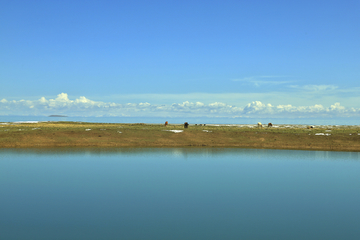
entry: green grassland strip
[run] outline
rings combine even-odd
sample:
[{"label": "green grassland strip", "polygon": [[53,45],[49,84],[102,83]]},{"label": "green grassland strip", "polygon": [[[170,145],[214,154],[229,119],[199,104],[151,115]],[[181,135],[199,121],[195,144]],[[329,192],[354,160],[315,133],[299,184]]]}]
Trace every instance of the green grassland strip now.
[{"label": "green grassland strip", "polygon": [[[171,124],[167,126],[159,124],[116,124],[68,122],[38,122],[40,123],[0,124],[0,148],[25,147],[143,147],[233,147],[290,149],[349,151],[360,151],[360,126],[329,126],[313,128],[280,126],[271,128],[258,128],[252,125],[232,126],[221,125],[217,126],[199,126],[191,125],[186,129],[180,124]],[[174,130],[182,130],[182,132],[171,132]]]}]

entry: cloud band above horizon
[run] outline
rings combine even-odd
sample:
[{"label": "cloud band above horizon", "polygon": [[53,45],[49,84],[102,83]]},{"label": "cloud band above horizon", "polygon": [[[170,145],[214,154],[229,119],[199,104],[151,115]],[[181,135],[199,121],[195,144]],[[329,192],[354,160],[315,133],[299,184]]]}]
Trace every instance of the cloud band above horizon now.
[{"label": "cloud band above horizon", "polygon": [[74,100],[69,99],[68,94],[62,92],[54,99],[46,99],[44,96],[37,100],[8,100],[4,99],[0,100],[0,115],[33,115],[44,116],[54,114],[59,114],[71,116],[92,117],[110,116],[147,117],[245,117],[263,117],[284,118],[292,118],[315,117],[323,118],[328,117],[351,117],[360,116],[360,108],[347,108],[338,103],[325,107],[320,104],[309,106],[277,105],[275,106],[269,103],[265,104],[259,101],[253,101],[247,104],[243,107],[231,105],[220,102],[215,102],[207,104],[200,102],[192,102],[186,101],[181,103],[165,104],[152,104],[147,102],[122,104],[111,102],[94,101],[82,96]]}]

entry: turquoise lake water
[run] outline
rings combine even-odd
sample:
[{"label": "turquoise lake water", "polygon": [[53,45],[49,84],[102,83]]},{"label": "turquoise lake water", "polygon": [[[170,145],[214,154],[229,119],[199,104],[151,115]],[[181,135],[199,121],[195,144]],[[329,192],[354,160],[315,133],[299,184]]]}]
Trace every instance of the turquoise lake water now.
[{"label": "turquoise lake water", "polygon": [[238,149],[193,149],[189,148],[169,149],[114,149],[110,151],[85,149],[66,149],[60,150],[22,150],[0,149],[0,239],[204,239],[360,239],[360,153],[342,152],[270,150]]}]

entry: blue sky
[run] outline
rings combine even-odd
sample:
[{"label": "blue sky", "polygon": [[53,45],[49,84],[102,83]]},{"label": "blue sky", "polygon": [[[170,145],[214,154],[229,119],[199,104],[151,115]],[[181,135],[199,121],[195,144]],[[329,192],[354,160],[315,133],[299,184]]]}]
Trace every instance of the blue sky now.
[{"label": "blue sky", "polygon": [[185,114],[203,116],[247,116],[252,114],[273,115],[289,117],[314,115],[315,110],[319,117],[329,115],[360,116],[360,2],[356,0],[344,1],[153,1],[32,1],[2,0],[0,4],[0,115],[15,115],[60,113],[82,115],[144,116],[148,115],[169,116]]}]

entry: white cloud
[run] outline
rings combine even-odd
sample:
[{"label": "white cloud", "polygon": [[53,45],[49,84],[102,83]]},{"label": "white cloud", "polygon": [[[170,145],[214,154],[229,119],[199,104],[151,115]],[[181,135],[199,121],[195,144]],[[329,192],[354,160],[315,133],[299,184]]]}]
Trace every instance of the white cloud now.
[{"label": "white cloud", "polygon": [[333,91],[339,88],[335,85],[308,85],[300,86],[296,85],[292,85],[289,87],[294,88],[302,91],[313,92],[328,92]]},{"label": "white cloud", "polygon": [[340,107],[340,103],[335,103],[333,106],[332,104],[328,110],[329,111],[345,112],[346,111],[345,107],[341,106]]},{"label": "white cloud", "polygon": [[200,102],[206,105],[212,104],[216,102],[226,103],[227,105],[236,106],[244,108],[249,102],[256,100],[265,103],[270,103],[274,106],[282,105],[303,106],[310,106],[315,104],[320,104],[324,106],[329,106],[339,101],[344,106],[348,108],[353,107],[360,108],[360,88],[344,89],[337,88],[333,90],[316,92],[305,90],[302,88],[289,88],[281,90],[280,87],[275,90],[277,91],[263,92],[226,93],[197,93],[177,94],[124,94],[113,96],[109,96],[105,98],[107,101],[124,103],[125,102],[148,102],[151,98],[151,103],[160,106],[165,104],[170,105],[173,103],[181,104],[187,101],[194,103]]},{"label": "white cloud", "polygon": [[232,79],[232,81],[238,82],[242,82],[251,84],[257,87],[261,86],[262,85],[275,85],[288,84],[293,82],[295,81],[289,80],[277,80],[280,79],[288,78],[288,76],[253,76],[251,77],[247,77],[239,79]]},{"label": "white cloud", "polygon": [[313,117],[360,116],[360,109],[352,107],[348,108],[344,107],[338,102],[326,107],[321,104],[317,104],[308,106],[296,106],[289,104],[281,105],[273,105],[269,103],[264,103],[260,101],[254,101],[245,105],[244,107],[231,105],[221,102],[215,102],[206,104],[202,102],[194,102],[186,101],[181,103],[165,104],[154,104],[147,102],[122,104],[111,102],[94,101],[82,96],[71,101],[66,93],[61,93],[54,99],[46,100],[44,96],[37,100],[33,101],[29,100],[18,100],[20,101],[2,99],[0,102],[0,110],[3,115],[41,115],[62,114],[70,116],[154,116],[162,117],[164,116],[178,117],[183,116],[206,117],[232,117],[236,116],[251,117],[290,117],[294,118],[299,117]]},{"label": "white cloud", "polygon": [[254,102],[247,104],[243,111],[248,114],[268,113],[273,113],[273,106],[270,104],[263,104],[262,102],[258,101],[254,101]]}]

